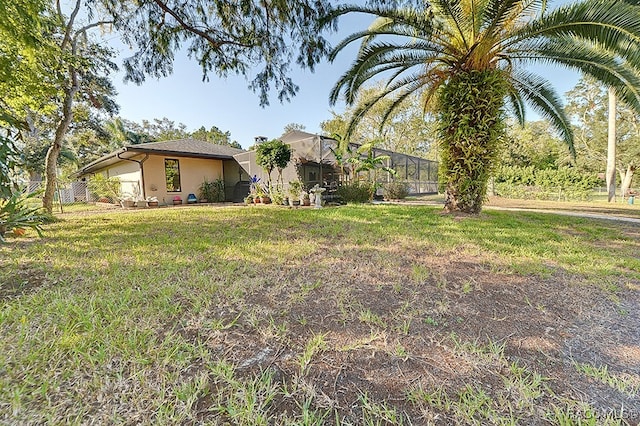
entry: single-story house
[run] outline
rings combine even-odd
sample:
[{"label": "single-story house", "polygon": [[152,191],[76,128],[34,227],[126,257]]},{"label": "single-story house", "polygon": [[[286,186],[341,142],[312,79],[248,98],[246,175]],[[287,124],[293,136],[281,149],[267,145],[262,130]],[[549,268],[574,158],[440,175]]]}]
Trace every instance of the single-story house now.
[{"label": "single-story house", "polygon": [[[335,187],[343,181],[340,174],[349,172],[347,167],[342,171],[336,160],[334,152],[338,147],[338,140],[297,130],[292,130],[279,137],[281,141],[292,146],[292,158],[290,163],[282,172],[282,180],[286,186],[289,181],[298,180],[302,181],[306,187],[310,188],[317,184],[327,188]],[[389,157],[385,165],[397,171],[395,179],[408,182],[411,194],[437,193],[438,169],[437,162],[418,157],[376,148],[373,153],[375,157],[384,155]],[[266,183],[268,177],[266,172],[256,163],[256,150],[237,153],[233,157],[249,176],[256,176]],[[391,176],[385,173],[380,173],[379,177],[382,183],[392,180]],[[278,172],[273,170],[271,178],[274,183],[278,177]],[[355,152],[360,145],[350,143],[351,150]]]},{"label": "single-story house", "polygon": [[[197,196],[200,185],[205,181],[223,180],[225,184],[225,197],[227,201],[241,202],[248,193],[250,177],[257,176],[263,182],[267,182],[267,173],[256,163],[256,150],[248,151],[192,139],[183,139],[126,146],[94,161],[76,172],[77,177],[86,178],[99,173],[108,178],[117,176],[121,182],[123,194],[140,200],[155,196],[161,204],[170,204],[175,196],[180,196],[184,202],[191,193]],[[337,165],[334,151],[338,146],[338,141],[329,137],[293,130],[284,134],[280,139],[292,147],[292,160],[282,173],[282,180],[286,187],[289,181],[301,180],[308,189],[317,184],[333,190],[342,181],[341,174],[346,172]],[[387,155],[386,166],[397,170],[395,178],[409,183],[410,194],[437,193],[437,163],[426,159],[375,148],[374,156]],[[274,171],[271,177],[274,184],[278,176],[278,171]],[[387,181],[392,178],[386,174],[380,174],[381,179]],[[352,150],[356,150],[359,146],[352,143]]]},{"label": "single-story house", "polygon": [[118,177],[121,182],[123,195],[139,199],[156,197],[160,203],[171,204],[174,197],[179,196],[185,203],[189,194],[198,195],[199,186],[206,180],[213,181],[223,178],[225,185],[225,198],[229,201],[241,201],[244,194],[234,197],[234,190],[238,182],[250,179],[238,165],[233,156],[244,151],[235,148],[192,139],[177,140],[130,145],[108,154],[83,167],[75,175],[80,178],[86,178],[96,174],[102,174],[107,178]]}]

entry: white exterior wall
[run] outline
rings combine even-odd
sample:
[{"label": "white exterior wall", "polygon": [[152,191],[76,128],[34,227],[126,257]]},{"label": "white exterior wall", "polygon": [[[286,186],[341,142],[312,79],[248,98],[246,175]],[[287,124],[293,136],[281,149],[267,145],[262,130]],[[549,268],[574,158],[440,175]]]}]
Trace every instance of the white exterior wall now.
[{"label": "white exterior wall", "polygon": [[103,173],[109,178],[114,177],[120,178],[121,183],[122,197],[125,198],[130,197],[137,198],[142,196],[142,174],[138,163],[131,161],[123,161],[107,168]]}]

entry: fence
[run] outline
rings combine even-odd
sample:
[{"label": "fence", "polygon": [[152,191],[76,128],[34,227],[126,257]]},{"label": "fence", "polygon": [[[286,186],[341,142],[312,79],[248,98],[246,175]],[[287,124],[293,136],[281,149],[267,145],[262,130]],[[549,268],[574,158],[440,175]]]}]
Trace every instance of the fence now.
[{"label": "fence", "polygon": [[[87,182],[78,181],[65,184],[58,183],[54,196],[54,201],[63,204],[71,204],[81,202],[91,202],[96,201],[87,188]],[[42,181],[30,181],[26,186],[24,192],[29,194],[40,191],[44,191],[44,187],[45,183]]]},{"label": "fence", "polygon": [[[83,205],[92,204],[98,202],[108,204],[120,204],[120,199],[112,197],[97,197],[88,189],[88,182],[84,181],[76,181],[67,183],[57,182],[54,194],[54,209],[60,210],[60,212],[66,211],[66,207],[75,205],[74,210],[80,209],[91,208],[90,206],[83,207]],[[39,192],[43,192],[45,188],[45,181],[29,181],[24,186],[23,193],[28,194]],[[134,192],[139,188],[139,181],[122,181],[123,187]]]}]

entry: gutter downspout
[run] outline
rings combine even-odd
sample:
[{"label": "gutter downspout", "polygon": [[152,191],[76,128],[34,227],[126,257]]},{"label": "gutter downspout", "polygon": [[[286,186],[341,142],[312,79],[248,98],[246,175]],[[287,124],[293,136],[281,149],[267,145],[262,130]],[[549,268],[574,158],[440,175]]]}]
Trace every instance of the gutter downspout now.
[{"label": "gutter downspout", "polygon": [[120,159],[124,161],[129,161],[133,162],[138,163],[140,168],[141,174],[141,185],[142,199],[146,200],[145,182],[144,175],[143,163],[149,158],[149,154],[145,152],[145,157],[141,160],[136,160],[128,158],[122,158],[120,155],[123,153],[119,153],[116,155],[118,159]]}]

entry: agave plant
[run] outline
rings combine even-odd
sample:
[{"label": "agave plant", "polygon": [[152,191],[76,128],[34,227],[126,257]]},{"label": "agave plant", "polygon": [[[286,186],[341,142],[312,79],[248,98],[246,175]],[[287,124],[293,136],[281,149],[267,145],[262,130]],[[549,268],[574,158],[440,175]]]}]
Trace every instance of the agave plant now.
[{"label": "agave plant", "polygon": [[39,193],[34,193],[24,196],[19,192],[13,192],[9,198],[0,198],[0,242],[4,242],[5,233],[14,230],[24,228],[30,228],[35,230],[42,237],[42,231],[41,226],[47,218],[40,213],[41,208],[32,208],[27,205],[27,201],[32,198],[36,197]]},{"label": "agave plant", "polygon": [[331,59],[353,42],[360,42],[360,48],[355,61],[337,83],[329,98],[335,103],[342,94],[349,105],[355,102],[359,91],[376,78],[387,80],[384,88],[373,100],[355,108],[350,128],[350,132],[371,107],[384,98],[392,98],[385,119],[414,92],[421,94],[426,106],[434,110],[439,121],[439,140],[441,148],[441,168],[446,185],[445,210],[475,213],[480,212],[504,127],[504,115],[508,108],[524,125],[525,103],[548,119],[574,153],[571,127],[559,97],[548,80],[525,69],[531,63],[554,64],[583,72],[613,88],[621,99],[640,113],[640,9],[638,1],[586,0],[549,10],[546,0],[435,0],[428,2],[413,2],[413,7],[369,6],[342,6],[337,8],[327,22],[345,14],[358,12],[373,15],[376,19],[367,29],[350,35],[335,47]]}]

